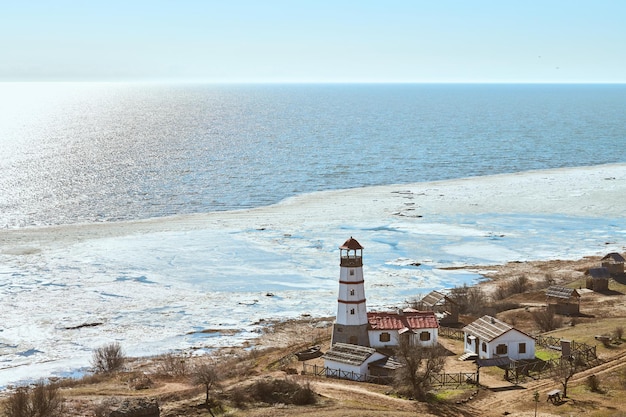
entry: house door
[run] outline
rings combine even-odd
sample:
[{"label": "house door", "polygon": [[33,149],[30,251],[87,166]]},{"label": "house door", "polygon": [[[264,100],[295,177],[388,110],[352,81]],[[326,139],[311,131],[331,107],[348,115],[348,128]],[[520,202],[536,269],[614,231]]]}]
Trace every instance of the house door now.
[{"label": "house door", "polygon": [[357,336],[350,336],[348,342],[350,344],[358,345],[356,344],[358,344],[358,340]]},{"label": "house door", "polygon": [[479,338],[476,338],[475,341],[475,354],[478,355],[479,355],[479,347],[480,343]]}]

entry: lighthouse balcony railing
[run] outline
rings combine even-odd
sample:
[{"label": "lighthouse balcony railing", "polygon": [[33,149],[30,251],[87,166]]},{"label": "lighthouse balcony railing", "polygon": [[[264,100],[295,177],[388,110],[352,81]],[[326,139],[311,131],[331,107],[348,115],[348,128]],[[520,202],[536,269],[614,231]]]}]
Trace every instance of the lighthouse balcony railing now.
[{"label": "lighthouse balcony railing", "polygon": [[358,256],[342,256],[341,259],[340,266],[345,267],[360,267],[363,265],[362,262],[362,257]]}]

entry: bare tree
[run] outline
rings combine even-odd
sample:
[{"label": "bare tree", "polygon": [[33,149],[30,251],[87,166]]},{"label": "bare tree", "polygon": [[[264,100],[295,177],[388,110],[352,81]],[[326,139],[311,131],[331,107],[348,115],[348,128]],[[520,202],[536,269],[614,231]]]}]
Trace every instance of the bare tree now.
[{"label": "bare tree", "polygon": [[210,393],[212,389],[219,387],[220,377],[215,367],[207,363],[202,363],[195,367],[192,374],[192,379],[194,384],[203,386],[205,390],[205,404],[211,415],[213,416],[211,409]]},{"label": "bare tree", "polygon": [[574,357],[570,356],[571,357],[562,357],[560,363],[555,370],[553,374],[553,379],[561,384],[563,389],[563,397],[567,397],[567,389],[569,380],[572,378],[577,371],[577,365]]},{"label": "bare tree", "polygon": [[411,344],[409,337],[403,336],[400,340],[399,344],[395,351],[396,358],[404,366],[396,371],[395,380],[396,387],[401,391],[403,391],[418,399],[424,399],[430,387],[430,376],[443,370],[445,359],[442,350],[439,346],[431,348]]},{"label": "bare tree", "polygon": [[63,399],[59,392],[58,387],[38,381],[33,388],[25,387],[21,387],[8,397],[3,408],[3,416],[8,417],[60,417],[64,415],[64,406]]},{"label": "bare tree", "polygon": [[92,365],[96,372],[113,372],[121,369],[125,362],[126,358],[122,349],[119,343],[115,342],[102,346],[93,351],[92,361]]}]

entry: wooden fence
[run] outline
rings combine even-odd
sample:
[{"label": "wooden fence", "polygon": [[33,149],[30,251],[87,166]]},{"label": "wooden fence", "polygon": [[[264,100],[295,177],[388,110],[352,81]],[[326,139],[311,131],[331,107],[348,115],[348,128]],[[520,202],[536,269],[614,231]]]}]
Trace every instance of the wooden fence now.
[{"label": "wooden fence", "polygon": [[[571,358],[562,357],[544,361],[543,360],[525,361],[511,361],[509,368],[505,370],[505,378],[517,384],[526,380],[531,379],[549,378],[563,372],[565,368],[570,368],[569,372],[577,372],[591,368],[598,365],[602,362],[597,356],[596,351],[596,347],[579,342],[571,341],[570,345],[571,351]],[[557,350],[561,350],[561,339],[550,336],[537,336],[535,339],[537,345],[550,349]]]},{"label": "wooden fence", "polygon": [[[578,342],[572,340],[570,345],[571,351],[571,355],[574,356],[577,361],[595,365],[599,362],[597,355],[596,346],[588,345],[584,343]],[[542,336],[540,335],[535,338],[537,345],[550,349],[557,350],[561,350],[561,339],[550,336]]]},{"label": "wooden fence", "polygon": [[[302,374],[312,375],[322,377],[334,378],[388,385],[393,382],[393,376],[381,376],[349,372],[338,369],[333,369],[316,365],[303,364]],[[433,386],[443,386],[452,385],[459,386],[463,384],[477,384],[478,373],[458,372],[460,373],[440,373],[431,375],[429,383]]]},{"label": "wooden fence", "polygon": [[439,336],[455,339],[462,340],[464,340],[464,333],[462,329],[443,327],[439,326]]}]

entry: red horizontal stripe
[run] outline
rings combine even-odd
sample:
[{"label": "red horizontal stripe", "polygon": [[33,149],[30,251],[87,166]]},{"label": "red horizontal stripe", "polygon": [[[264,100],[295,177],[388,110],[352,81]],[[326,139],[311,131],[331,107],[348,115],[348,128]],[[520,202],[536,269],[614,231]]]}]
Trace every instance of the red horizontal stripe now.
[{"label": "red horizontal stripe", "polygon": [[365,303],[366,300],[364,299],[356,301],[350,301],[342,300],[338,299],[339,304],[340,303],[349,304],[356,304]]}]

